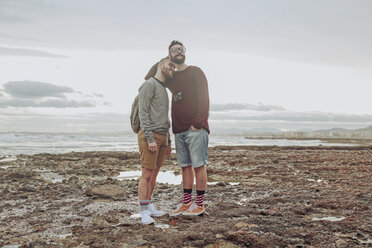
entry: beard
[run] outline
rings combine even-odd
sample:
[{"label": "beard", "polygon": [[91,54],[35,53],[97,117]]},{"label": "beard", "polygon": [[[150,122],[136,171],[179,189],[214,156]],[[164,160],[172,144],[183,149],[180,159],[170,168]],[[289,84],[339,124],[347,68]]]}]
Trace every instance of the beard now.
[{"label": "beard", "polygon": [[177,64],[183,64],[185,61],[186,56],[184,55],[180,55],[183,57],[181,58],[177,58],[178,55],[174,56],[171,56],[172,63],[173,62]]},{"label": "beard", "polygon": [[164,74],[164,75],[166,79],[167,80],[172,79],[174,75],[174,73],[169,71],[165,73]]},{"label": "beard", "polygon": [[174,71],[164,70],[166,69],[162,70],[162,74],[163,74],[166,80],[172,79],[174,75]]}]

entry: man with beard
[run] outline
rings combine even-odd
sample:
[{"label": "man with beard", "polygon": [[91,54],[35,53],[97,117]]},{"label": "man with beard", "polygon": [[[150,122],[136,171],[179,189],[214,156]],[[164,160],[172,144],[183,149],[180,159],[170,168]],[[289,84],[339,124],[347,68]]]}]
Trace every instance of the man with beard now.
[{"label": "man with beard", "polygon": [[155,221],[151,216],[159,217],[165,214],[165,212],[156,210],[154,206],[150,202],[152,193],[154,189],[158,173],[160,168],[163,164],[165,157],[170,155],[171,151],[171,143],[169,133],[170,123],[168,115],[169,109],[169,101],[167,92],[164,85],[165,81],[170,79],[174,76],[175,65],[170,59],[166,58],[159,61],[157,67],[156,75],[145,81],[139,89],[139,117],[141,130],[138,133],[138,141],[140,153],[140,157],[142,168],[142,175],[139,182],[138,190],[139,202],[141,209],[141,222],[144,224],[153,224]]},{"label": "man with beard", "polygon": [[[166,81],[165,86],[172,92],[172,129],[175,136],[176,148],[176,152],[178,163],[182,170],[183,198],[181,202],[170,216],[176,216],[181,214],[186,215],[199,215],[205,212],[205,208],[203,202],[207,179],[207,174],[206,169],[208,153],[208,134],[210,133],[208,121],[209,111],[209,103],[208,82],[202,70],[195,66],[189,66],[185,64],[185,54],[186,50],[183,44],[179,41],[172,41],[168,48],[168,57],[175,63],[176,71],[173,78]],[[192,189],[194,182],[194,173],[196,180],[196,193],[195,203],[192,202]],[[145,78],[149,78],[154,72],[154,65]]]}]

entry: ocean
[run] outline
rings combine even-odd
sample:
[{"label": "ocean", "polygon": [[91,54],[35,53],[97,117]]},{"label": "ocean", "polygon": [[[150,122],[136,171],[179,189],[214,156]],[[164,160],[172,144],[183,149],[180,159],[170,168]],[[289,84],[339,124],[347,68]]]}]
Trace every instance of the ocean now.
[{"label": "ocean", "polygon": [[[22,154],[50,153],[54,154],[71,152],[98,151],[138,151],[137,140],[137,136],[133,133],[120,133],[102,134],[96,133],[92,134],[52,133],[0,133],[0,156],[12,156]],[[344,144],[332,144],[324,143],[319,140],[297,140],[275,139],[247,139],[243,136],[235,135],[225,135],[211,134],[209,138],[209,147],[224,145],[246,145],[269,146],[275,145],[278,146],[317,146],[322,145],[326,146],[333,145],[346,145]],[[174,147],[174,142],[171,143]]]}]

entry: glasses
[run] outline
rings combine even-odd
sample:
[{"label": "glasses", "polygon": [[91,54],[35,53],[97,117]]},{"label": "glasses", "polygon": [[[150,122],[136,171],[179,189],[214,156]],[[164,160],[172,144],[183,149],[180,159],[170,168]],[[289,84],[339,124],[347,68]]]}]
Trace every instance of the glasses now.
[{"label": "glasses", "polygon": [[183,54],[187,51],[186,50],[185,48],[181,46],[182,47],[172,47],[170,50],[171,53],[178,53],[179,52]]}]

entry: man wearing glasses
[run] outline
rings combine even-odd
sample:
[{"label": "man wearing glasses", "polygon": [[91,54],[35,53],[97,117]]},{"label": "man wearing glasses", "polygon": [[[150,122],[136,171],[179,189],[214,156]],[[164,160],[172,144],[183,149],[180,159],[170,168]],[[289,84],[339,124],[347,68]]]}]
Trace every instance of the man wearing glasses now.
[{"label": "man wearing glasses", "polygon": [[[168,48],[168,57],[175,63],[176,71],[173,78],[166,81],[165,86],[172,92],[172,128],[175,135],[176,153],[179,166],[182,167],[183,199],[171,216],[184,215],[198,216],[206,211],[203,202],[207,179],[207,174],[206,169],[208,153],[208,134],[210,133],[208,121],[209,111],[209,100],[208,83],[205,75],[201,69],[195,66],[189,66],[185,64],[185,54],[186,50],[181,41],[172,41]],[[196,193],[195,204],[192,200],[192,189],[194,182],[194,172],[196,180]],[[144,79],[148,78],[154,74],[153,66]]]}]

